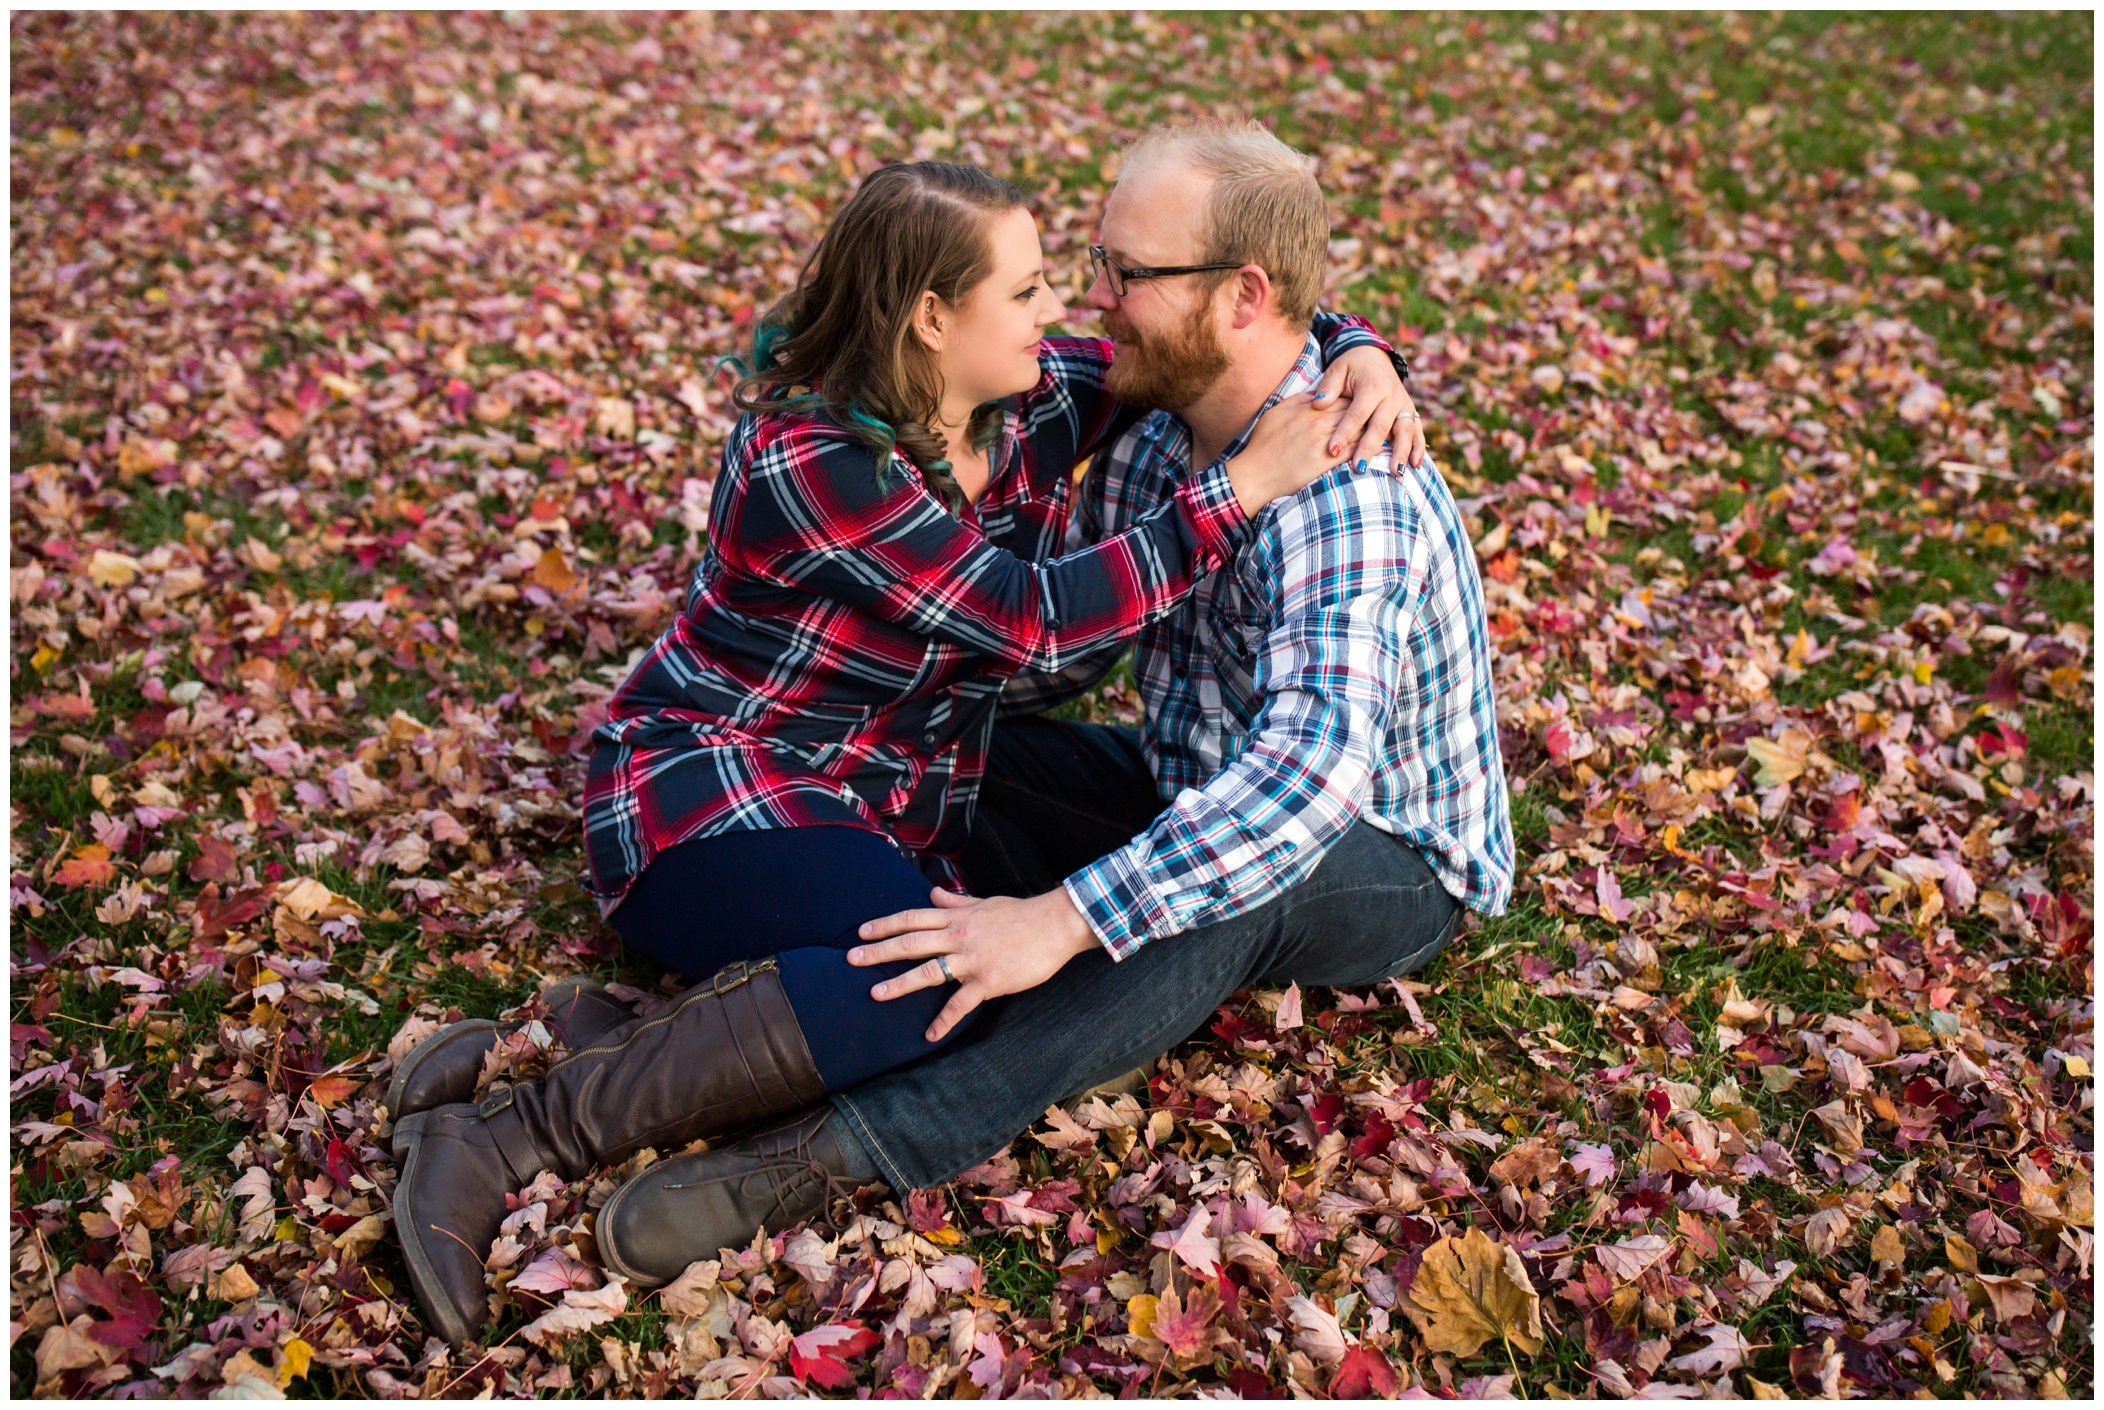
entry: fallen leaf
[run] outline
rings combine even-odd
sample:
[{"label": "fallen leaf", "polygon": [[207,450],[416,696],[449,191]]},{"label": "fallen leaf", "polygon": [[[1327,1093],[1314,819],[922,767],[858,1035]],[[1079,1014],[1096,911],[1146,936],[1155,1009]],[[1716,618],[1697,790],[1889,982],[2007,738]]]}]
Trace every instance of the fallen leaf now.
[{"label": "fallen leaf", "polygon": [[1540,1301],[1516,1253],[1510,1246],[1494,1242],[1472,1225],[1461,1238],[1445,1237],[1428,1246],[1402,1308],[1418,1326],[1428,1348],[1468,1358],[1475,1356],[1488,1341],[1501,1339],[1532,1356],[1540,1351],[1543,1341]]}]

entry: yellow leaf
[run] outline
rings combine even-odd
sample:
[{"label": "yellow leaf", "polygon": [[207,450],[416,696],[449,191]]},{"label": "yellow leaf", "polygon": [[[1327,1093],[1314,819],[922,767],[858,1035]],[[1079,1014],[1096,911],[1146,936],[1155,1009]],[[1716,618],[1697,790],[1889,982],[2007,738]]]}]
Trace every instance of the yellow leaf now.
[{"label": "yellow leaf", "polygon": [[30,663],[33,669],[41,672],[54,661],[60,658],[61,653],[46,644],[40,644],[37,650],[33,655]]},{"label": "yellow leaf", "polygon": [[1786,1392],[1776,1385],[1759,1380],[1749,1374],[1746,1378],[1747,1384],[1752,1393],[1752,1398],[1759,1400],[1783,1400],[1791,1398]]},{"label": "yellow leaf", "polygon": [[131,556],[98,549],[88,560],[87,567],[90,580],[99,587],[118,588],[127,586],[135,580],[142,566],[139,560]]},{"label": "yellow leaf", "polygon": [[1946,1256],[1952,1267],[1968,1273],[1978,1273],[1978,1257],[1976,1249],[1963,1237],[1956,1235],[1947,1235],[1945,1239]]},{"label": "yellow leaf", "polygon": [[567,563],[560,549],[552,546],[544,551],[531,573],[531,582],[558,596],[568,594],[578,586],[582,578]]},{"label": "yellow leaf", "polygon": [[2063,1068],[2070,1076],[2080,1079],[2086,1079],[2092,1076],[2090,1067],[2086,1060],[2078,1056],[2068,1055],[2063,1058]]},{"label": "yellow leaf", "polygon": [[1892,1224],[1885,1224],[1873,1236],[1871,1250],[1874,1261],[1881,1264],[1901,1265],[1905,1262],[1906,1246],[1896,1226]]},{"label": "yellow leaf", "polygon": [[961,1244],[965,1241],[963,1235],[954,1228],[944,1227],[929,1232],[922,1236],[938,1246],[949,1247]]},{"label": "yellow leaf", "polygon": [[1133,1335],[1143,1337],[1151,1336],[1153,1319],[1158,1308],[1158,1300],[1153,1294],[1142,1294],[1133,1298],[1128,1305],[1129,1327]]},{"label": "yellow leaf", "polygon": [[363,915],[362,909],[352,902],[335,894],[319,881],[307,876],[286,882],[277,897],[277,902],[299,920],[335,919],[347,914]]},{"label": "yellow leaf", "polygon": [[1540,1301],[1516,1252],[1471,1226],[1462,1239],[1442,1238],[1428,1248],[1404,1308],[1423,1335],[1428,1348],[1468,1358],[1476,1355],[1490,1340],[1501,1339],[1532,1356],[1544,1345]]},{"label": "yellow leaf", "polygon": [[274,1230],[273,1240],[279,1242],[290,1241],[298,1237],[299,1226],[296,1218],[288,1215]]},{"label": "yellow leaf", "polygon": [[281,1389],[289,1386],[292,1380],[306,1376],[314,1354],[312,1347],[303,1338],[295,1337],[283,1346],[277,1382]]},{"label": "yellow leaf", "polygon": [[1759,764],[1759,770],[1755,780],[1757,785],[1766,787],[1793,780],[1805,773],[1810,743],[1809,737],[1797,731],[1787,731],[1779,741],[1756,736],[1746,741],[1747,754]]},{"label": "yellow leaf", "polygon": [[1914,666],[1914,677],[1920,685],[1928,685],[1933,677],[1935,666],[1933,662],[1924,660]]},{"label": "yellow leaf", "polygon": [[1699,792],[1720,790],[1736,776],[1736,770],[1729,768],[1717,769],[1692,769],[1687,771],[1685,778],[1690,789]]}]

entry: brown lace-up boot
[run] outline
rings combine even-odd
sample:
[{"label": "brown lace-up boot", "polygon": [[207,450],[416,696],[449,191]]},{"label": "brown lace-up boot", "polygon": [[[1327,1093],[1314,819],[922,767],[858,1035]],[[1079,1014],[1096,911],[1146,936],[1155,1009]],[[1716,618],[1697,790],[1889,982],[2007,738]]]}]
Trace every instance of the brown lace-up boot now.
[{"label": "brown lace-up boot", "polygon": [[[390,1119],[398,1125],[407,1116],[442,1105],[472,1101],[485,1056],[511,1030],[488,1019],[468,1019],[432,1034],[407,1055],[392,1077],[386,1102]],[[636,1018],[633,1010],[612,996],[599,981],[580,976],[560,980],[543,992],[539,999],[547,1015],[545,1021],[557,1045],[574,1051],[590,1046],[617,1027]]]},{"label": "brown lace-up boot", "polygon": [[594,1222],[596,1245],[606,1267],[639,1287],[654,1288],[676,1279],[692,1261],[714,1257],[722,1248],[745,1248],[761,1226],[775,1232],[824,1214],[833,1196],[870,1182],[849,1177],[836,1142],[824,1127],[832,1105],[823,1103],[777,1126],[714,1150],[653,1164],[621,1186]]},{"label": "brown lace-up boot", "polygon": [[456,1347],[473,1337],[488,1318],[483,1261],[506,1213],[505,1198],[546,1169],[569,1181],[598,1164],[615,1164],[646,1146],[676,1149],[697,1139],[714,1138],[810,1105],[823,1096],[823,1086],[772,959],[729,966],[650,1019],[632,1022],[554,1064],[545,1075],[492,1094],[478,1106],[455,1104],[416,1113],[396,1126],[397,1147],[402,1153],[393,1209],[415,1292],[431,1326]]}]

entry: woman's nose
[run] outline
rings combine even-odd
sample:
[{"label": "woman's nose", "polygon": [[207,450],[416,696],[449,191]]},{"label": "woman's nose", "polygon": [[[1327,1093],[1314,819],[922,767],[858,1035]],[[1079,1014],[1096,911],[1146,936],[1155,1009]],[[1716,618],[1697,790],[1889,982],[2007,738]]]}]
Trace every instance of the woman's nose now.
[{"label": "woman's nose", "polygon": [[1049,297],[1049,309],[1041,313],[1038,321],[1040,327],[1047,327],[1062,322],[1067,315],[1067,309],[1064,303],[1056,293],[1051,293],[1049,284],[1047,290]]}]

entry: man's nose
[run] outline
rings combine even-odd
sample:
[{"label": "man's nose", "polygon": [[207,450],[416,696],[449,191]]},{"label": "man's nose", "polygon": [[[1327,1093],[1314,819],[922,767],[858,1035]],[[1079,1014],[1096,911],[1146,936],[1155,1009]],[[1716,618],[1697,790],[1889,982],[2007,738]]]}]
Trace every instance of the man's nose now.
[{"label": "man's nose", "polygon": [[1086,291],[1084,302],[1091,307],[1106,311],[1115,309],[1119,302],[1118,297],[1112,292],[1106,272],[1098,272]]}]

